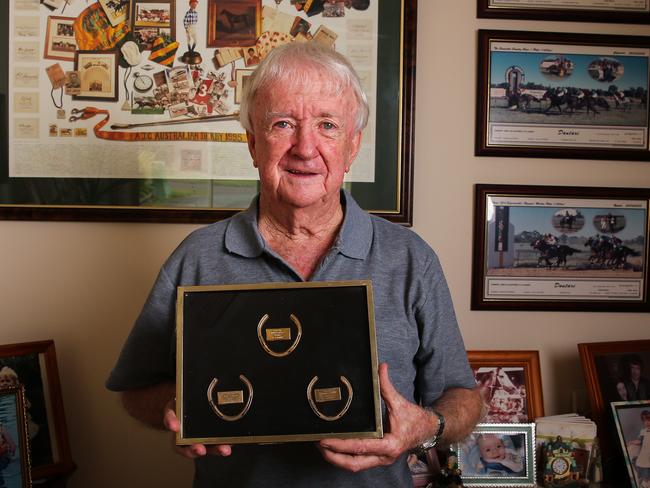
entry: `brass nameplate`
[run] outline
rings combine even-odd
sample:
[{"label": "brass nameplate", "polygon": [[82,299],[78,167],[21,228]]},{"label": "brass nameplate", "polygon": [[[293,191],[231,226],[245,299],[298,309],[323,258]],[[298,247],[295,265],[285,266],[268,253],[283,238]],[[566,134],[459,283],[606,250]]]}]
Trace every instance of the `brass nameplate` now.
[{"label": "brass nameplate", "polygon": [[315,401],[318,403],[333,401],[337,401],[341,400],[341,391],[339,387],[335,387],[333,388],[329,388],[315,389],[314,392]]},{"label": "brass nameplate", "polygon": [[287,340],[291,340],[291,328],[267,328],[266,331],[266,340],[270,342],[272,341]]},{"label": "brass nameplate", "polygon": [[218,405],[235,404],[244,403],[243,390],[239,390],[237,391],[227,391],[217,392],[217,401]]}]

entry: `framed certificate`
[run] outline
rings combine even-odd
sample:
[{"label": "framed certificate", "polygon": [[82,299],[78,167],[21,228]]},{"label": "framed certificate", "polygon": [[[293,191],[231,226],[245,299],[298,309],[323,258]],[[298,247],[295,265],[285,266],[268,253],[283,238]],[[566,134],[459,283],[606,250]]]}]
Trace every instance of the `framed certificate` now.
[{"label": "framed certificate", "polygon": [[383,435],[377,372],[377,359],[371,282],[367,281],[343,282],[274,283],[247,285],[200,286],[179,287],[177,298],[177,414],[182,424],[176,440],[179,445],[198,443],[219,444],[308,441],[332,437],[343,438],[377,438]]},{"label": "framed certificate", "polygon": [[649,189],[494,185],[481,184],[475,188],[475,228],[472,295],[472,309],[515,310],[549,310],[650,312],[650,297],[648,289],[648,213],[650,194]]},{"label": "framed certificate", "polygon": [[479,156],[493,156],[633,160],[650,161],[648,95],[650,50],[650,37],[480,30],[479,35],[478,97],[475,154]]}]

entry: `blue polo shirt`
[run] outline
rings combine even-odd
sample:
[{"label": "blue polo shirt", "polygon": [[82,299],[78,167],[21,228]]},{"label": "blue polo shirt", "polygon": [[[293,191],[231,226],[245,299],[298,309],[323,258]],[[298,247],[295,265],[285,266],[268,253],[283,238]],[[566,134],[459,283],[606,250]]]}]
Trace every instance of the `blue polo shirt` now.
[{"label": "blue polo shirt", "polygon": [[[457,324],[450,295],[438,258],[432,249],[415,232],[364,212],[347,192],[341,190],[341,198],[345,211],[342,227],[334,244],[311,277],[311,281],[335,281],[368,279],[373,282],[378,361],[388,363],[391,381],[401,394],[412,401],[430,405],[447,389],[455,387],[473,388],[475,384]],[[297,282],[303,280],[280,256],[267,246],[257,227],[258,200],[257,196],[249,208],[228,219],[200,228],[189,235],[166,261],[105,385],[115,391],[143,388],[163,382],[173,382],[175,377],[175,307],[177,286],[263,283],[270,282]],[[413,486],[405,457],[390,466],[376,468],[354,474],[336,468],[324,461],[313,443],[288,443],[268,446],[235,445],[231,456],[226,458],[210,456],[197,459],[194,488],[233,487],[402,487]]]}]

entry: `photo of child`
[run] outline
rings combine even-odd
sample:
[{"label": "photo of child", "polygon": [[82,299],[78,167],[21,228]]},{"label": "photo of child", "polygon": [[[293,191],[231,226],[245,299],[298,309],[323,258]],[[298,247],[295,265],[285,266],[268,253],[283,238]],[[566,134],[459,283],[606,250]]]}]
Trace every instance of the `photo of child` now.
[{"label": "photo of child", "polygon": [[477,443],[479,451],[480,460],[483,465],[484,471],[489,474],[495,472],[500,475],[505,474],[518,474],[523,473],[524,465],[522,455],[513,449],[506,448],[506,446],[502,436],[495,434],[482,434],[478,436]]},{"label": "photo of child", "polygon": [[[503,424],[486,423],[478,424],[474,432],[458,445],[458,466],[464,481],[470,481],[490,480],[490,484],[497,481],[506,481],[510,483],[516,479],[524,485],[527,478],[531,478],[530,482],[534,484],[534,461],[533,448],[534,428],[533,424]],[[532,465],[528,466],[529,461]]]},{"label": "photo of child", "polygon": [[614,413],[615,421],[620,443],[624,453],[629,475],[633,488],[650,488],[650,400],[639,401],[611,402]]},{"label": "photo of child", "polygon": [[638,453],[635,460],[634,465],[635,466],[640,488],[650,488],[650,409],[648,410],[643,410],[640,415],[640,418],[643,425],[638,435],[638,438],[633,440],[628,443],[628,449],[638,447]]}]

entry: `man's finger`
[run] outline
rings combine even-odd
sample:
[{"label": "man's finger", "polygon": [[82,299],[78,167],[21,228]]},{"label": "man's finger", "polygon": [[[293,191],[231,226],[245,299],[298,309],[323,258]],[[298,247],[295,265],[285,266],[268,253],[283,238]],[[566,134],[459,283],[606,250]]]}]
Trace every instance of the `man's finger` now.
[{"label": "man's finger", "polygon": [[380,392],[389,412],[398,408],[400,403],[403,399],[399,392],[393,386],[389,376],[387,363],[380,363],[378,372],[380,387]]},{"label": "man's finger", "polygon": [[349,471],[355,472],[386,464],[381,456],[371,455],[355,455],[338,452],[333,451],[323,446],[319,445],[318,447],[324,459],[333,465]]}]

